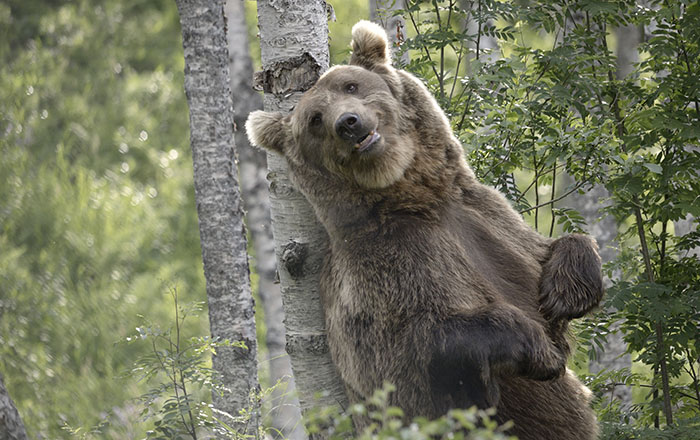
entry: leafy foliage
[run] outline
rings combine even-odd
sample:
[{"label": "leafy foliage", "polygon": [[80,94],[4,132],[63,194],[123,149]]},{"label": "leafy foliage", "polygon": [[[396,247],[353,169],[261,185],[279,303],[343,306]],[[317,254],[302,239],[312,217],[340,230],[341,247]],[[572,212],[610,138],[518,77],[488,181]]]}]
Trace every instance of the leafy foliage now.
[{"label": "leafy foliage", "polygon": [[130,374],[140,378],[148,383],[155,383],[155,387],[139,397],[143,408],[140,415],[145,420],[153,419],[154,429],[146,433],[148,439],[190,438],[197,439],[197,432],[201,429],[214,429],[217,425],[209,404],[201,398],[212,390],[224,393],[216,376],[216,372],[207,366],[210,355],[223,345],[235,345],[245,350],[245,345],[240,343],[232,344],[228,341],[217,342],[206,337],[192,338],[186,343],[181,329],[188,315],[198,312],[202,307],[202,303],[196,303],[183,307],[178,304],[178,291],[172,288],[171,293],[175,307],[174,328],[163,329],[156,324],[150,323],[136,328],[138,335],[127,337],[128,342],[143,340],[150,344],[151,352],[137,360]]},{"label": "leafy foliage", "polygon": [[[404,12],[416,35],[404,45],[412,54],[407,68],[422,77],[452,121],[453,128],[465,145],[471,166],[482,180],[496,187],[544,233],[578,232],[586,229],[584,216],[562,204],[566,196],[602,184],[610,195],[603,213],[618,220],[620,256],[607,266],[613,281],[605,311],[579,325],[582,350],[593,355],[617,322],[642,373],[606,372],[591,382],[599,397],[597,404],[602,419],[607,421],[605,438],[665,438],[670,435],[698,436],[697,418],[700,411],[698,364],[700,341],[700,291],[697,220],[700,210],[700,87],[700,5],[689,1],[620,1],[516,1],[409,1]],[[631,72],[624,75],[619,55],[609,45],[622,33],[636,30],[646,33],[639,47],[639,62],[627,67]],[[606,389],[623,384],[646,390],[631,409],[623,409],[602,397]],[[674,222],[688,218],[691,232],[674,231]],[[659,437],[651,426],[659,427],[664,420],[668,426]],[[628,429],[616,423],[633,421],[639,425]]]},{"label": "leafy foliage", "polygon": [[[403,412],[398,408],[389,406],[388,397],[395,389],[391,384],[385,384],[383,388],[375,391],[374,395],[363,404],[354,404],[347,411],[341,412],[335,407],[318,408],[306,414],[307,430],[311,436],[319,435],[332,440],[352,438],[367,440],[394,439],[398,438],[410,440],[445,439],[474,440],[518,440],[514,437],[505,435],[504,431],[511,425],[499,425],[490,418],[494,411],[479,411],[474,408],[466,410],[454,410],[445,416],[431,421],[424,418],[417,418],[407,425],[403,422]],[[354,432],[353,421],[359,419],[366,427],[360,432]]]},{"label": "leafy foliage", "polygon": [[[186,111],[172,111],[186,108],[182,84],[183,65],[175,6],[168,1],[141,2],[136,0],[123,2],[11,0],[0,5],[0,182],[0,362],[8,387],[32,438],[67,438],[63,425],[92,426],[109,417],[120,421],[103,434],[103,438],[137,438],[144,433],[137,427],[138,409],[129,399],[142,393],[144,385],[122,375],[144,348],[116,343],[138,325],[138,313],[146,308],[158,323],[168,319],[169,308],[159,293],[172,282],[190,297],[204,291],[193,194]],[[186,324],[200,334],[206,333],[206,318]]]}]

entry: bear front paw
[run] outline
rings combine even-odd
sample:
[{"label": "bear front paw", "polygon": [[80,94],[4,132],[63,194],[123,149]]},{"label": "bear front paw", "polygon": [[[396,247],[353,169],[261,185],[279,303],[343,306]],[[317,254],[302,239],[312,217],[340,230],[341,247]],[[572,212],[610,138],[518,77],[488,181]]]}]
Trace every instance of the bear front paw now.
[{"label": "bear front paw", "polygon": [[557,239],[551,244],[548,257],[544,264],[540,284],[539,300],[541,313],[547,320],[569,320],[579,318],[583,316],[599,304],[603,294],[603,283],[600,258],[597,252],[597,246],[592,238],[582,235],[574,234]]}]

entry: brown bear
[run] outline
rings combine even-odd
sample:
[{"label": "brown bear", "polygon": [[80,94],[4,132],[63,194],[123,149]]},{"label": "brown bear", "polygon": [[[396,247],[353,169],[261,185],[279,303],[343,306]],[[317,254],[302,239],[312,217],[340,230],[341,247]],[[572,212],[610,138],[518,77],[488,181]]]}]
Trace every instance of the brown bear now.
[{"label": "brown bear", "polygon": [[330,240],[320,285],[326,319],[329,348],[352,401],[364,400],[386,381],[397,386],[390,403],[402,408],[408,420],[414,416],[439,417],[451,408],[496,407],[498,421],[515,421],[511,432],[522,440],[583,440],[596,438],[597,424],[589,405],[590,393],[565,366],[569,350],[565,337],[567,323],[597,305],[602,295],[600,261],[593,241],[577,234],[551,241],[530,228],[499,192],[478,182],[463,157],[463,148],[453,135],[447,119],[424,85],[409,73],[391,67],[386,35],[380,26],[363,21],[354,26],[351,65],[331,67],[304,96],[291,114],[254,112],[245,125],[252,144],[285,156],[292,180],[310,201]]}]

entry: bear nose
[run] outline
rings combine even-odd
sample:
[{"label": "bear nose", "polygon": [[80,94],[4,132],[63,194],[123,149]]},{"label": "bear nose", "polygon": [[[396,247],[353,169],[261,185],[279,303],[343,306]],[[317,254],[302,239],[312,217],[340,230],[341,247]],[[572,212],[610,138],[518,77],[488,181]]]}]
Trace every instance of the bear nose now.
[{"label": "bear nose", "polygon": [[338,119],[335,124],[336,133],[344,140],[356,140],[361,134],[362,126],[359,115],[352,113],[343,113]]}]

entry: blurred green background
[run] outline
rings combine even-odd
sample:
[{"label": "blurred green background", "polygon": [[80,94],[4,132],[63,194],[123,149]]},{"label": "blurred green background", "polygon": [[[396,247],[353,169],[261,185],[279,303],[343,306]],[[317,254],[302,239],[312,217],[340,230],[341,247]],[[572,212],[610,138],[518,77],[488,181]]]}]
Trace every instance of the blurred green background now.
[{"label": "blurred green background", "polygon": [[[0,371],[32,438],[53,438],[70,436],[61,426],[92,426],[111,414],[113,438],[141,438],[145,428],[138,421],[140,409],[135,400],[148,386],[127,372],[148,347],[124,342],[143,321],[140,315],[167,326],[173,315],[169,289],[176,288],[182,302],[206,301],[193,188],[187,105],[183,85],[183,58],[178,14],[173,0],[11,0],[0,3],[0,262]],[[368,14],[367,1],[335,2],[338,21],[331,23],[333,63],[346,59],[351,25]],[[255,2],[246,1],[254,64],[259,65]],[[187,335],[208,335],[206,310],[185,329]]]}]

